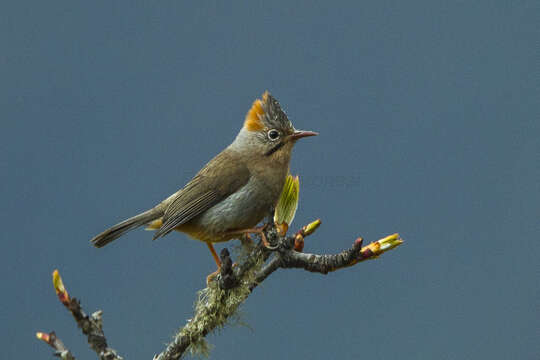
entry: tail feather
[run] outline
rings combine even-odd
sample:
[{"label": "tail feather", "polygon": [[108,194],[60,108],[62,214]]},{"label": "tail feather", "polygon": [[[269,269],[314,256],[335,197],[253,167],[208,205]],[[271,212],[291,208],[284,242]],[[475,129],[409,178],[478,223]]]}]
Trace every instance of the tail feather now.
[{"label": "tail feather", "polygon": [[125,233],[131,230],[136,228],[147,224],[159,218],[164,214],[155,208],[149,210],[130,218],[123,221],[106,230],[100,234],[94,237],[91,241],[94,246],[100,248],[104,246],[123,235]]},{"label": "tail feather", "polygon": [[162,220],[161,216],[160,218],[157,219],[152,221],[153,222],[148,223],[146,228],[145,229],[145,230],[150,231],[152,231],[160,229],[163,223]]}]

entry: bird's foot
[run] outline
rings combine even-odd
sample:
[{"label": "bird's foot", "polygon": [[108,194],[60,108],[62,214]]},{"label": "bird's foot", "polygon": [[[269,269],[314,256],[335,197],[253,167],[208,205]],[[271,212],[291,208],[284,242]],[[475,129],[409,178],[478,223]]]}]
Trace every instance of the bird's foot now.
[{"label": "bird's foot", "polygon": [[268,249],[271,250],[276,250],[278,246],[272,246],[268,241],[264,232],[268,224],[262,225],[264,226],[253,228],[240,230],[229,233],[231,235],[235,235],[244,234],[249,236],[249,234],[256,234],[260,235],[262,241],[264,246]]},{"label": "bird's foot", "polygon": [[206,283],[208,287],[209,285],[221,271],[221,269],[219,266],[218,269],[214,272],[208,275],[206,279]]},{"label": "bird's foot", "polygon": [[[212,281],[217,277],[217,275],[221,273],[221,267],[218,267],[217,270],[207,276],[206,281],[207,286],[209,286]],[[235,262],[231,264],[233,269],[239,265]]]}]

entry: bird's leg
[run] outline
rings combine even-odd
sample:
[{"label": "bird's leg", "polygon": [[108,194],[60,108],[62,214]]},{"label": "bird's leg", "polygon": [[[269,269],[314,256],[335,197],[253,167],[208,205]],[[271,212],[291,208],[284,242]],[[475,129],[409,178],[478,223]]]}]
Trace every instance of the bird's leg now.
[{"label": "bird's leg", "polygon": [[229,235],[250,234],[256,234],[260,235],[262,241],[265,247],[270,250],[274,250],[277,249],[277,246],[271,246],[269,242],[267,241],[266,236],[264,232],[268,224],[262,225],[264,226],[254,228],[246,229],[235,231],[228,233]]},{"label": "bird's leg", "polygon": [[220,273],[221,267],[221,261],[213,246],[214,245],[210,242],[206,242],[207,245],[217,265],[217,270],[214,272],[208,275],[206,280],[207,284],[208,285],[212,279]]}]

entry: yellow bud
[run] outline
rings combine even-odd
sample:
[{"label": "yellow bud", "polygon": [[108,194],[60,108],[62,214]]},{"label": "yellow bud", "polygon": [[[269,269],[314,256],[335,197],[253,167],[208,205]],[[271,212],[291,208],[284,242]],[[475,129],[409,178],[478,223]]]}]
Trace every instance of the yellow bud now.
[{"label": "yellow bud", "polygon": [[321,220],[319,219],[317,219],[306,226],[303,232],[304,234],[304,236],[308,236],[312,234],[321,224]]},{"label": "yellow bud", "polygon": [[56,268],[53,272],[53,285],[55,289],[57,295],[59,299],[63,304],[67,304],[69,301],[69,296],[66,289],[65,288],[61,277],[60,276],[59,272]]},{"label": "yellow bud", "polygon": [[37,332],[36,334],[36,338],[45,342],[49,342],[50,338],[49,334],[40,332]]},{"label": "yellow bud", "polygon": [[380,251],[382,252],[393,249],[403,243],[403,241],[400,237],[398,233],[396,233],[379,240],[378,241],[379,245],[380,243]]},{"label": "yellow bud", "polygon": [[361,251],[370,250],[374,257],[376,257],[383,253],[396,247],[402,244],[403,240],[398,236],[400,235],[396,233],[379,240],[371,243],[362,248]]}]

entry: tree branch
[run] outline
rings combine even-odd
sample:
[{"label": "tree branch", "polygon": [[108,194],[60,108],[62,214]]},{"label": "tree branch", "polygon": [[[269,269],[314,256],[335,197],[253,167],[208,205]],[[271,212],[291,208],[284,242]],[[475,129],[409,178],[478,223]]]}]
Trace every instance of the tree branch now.
[{"label": "tree branch", "polygon": [[63,360],[76,360],[76,359],[63,343],[56,335],[54,331],[49,333],[37,332],[36,336],[38,339],[43,341],[53,348],[55,351],[54,355],[61,358]]},{"label": "tree branch", "polygon": [[[82,308],[79,301],[75,298],[71,298],[66,290],[58,270],[54,270],[53,275],[53,284],[59,300],[71,313],[75,320],[78,326],[87,337],[88,342],[90,346],[96,353],[100,360],[122,360],[122,358],[116,354],[116,351],[108,347],[106,338],[102,329],[102,311],[98,310],[91,315],[87,315]],[[37,333],[36,336],[40,339],[46,342],[58,351],[67,351],[71,357],[65,357],[66,360],[75,359],[64,346],[62,342],[57,338],[54,332],[50,334]],[[55,340],[52,345],[50,339],[46,339],[42,337],[44,335],[51,336]]]},{"label": "tree branch", "polygon": [[[238,308],[249,296],[253,290],[274,272],[279,269],[299,268],[304,270],[323,274],[352,266],[362,261],[376,258],[403,243],[398,234],[391,235],[362,247],[362,239],[358,238],[353,244],[351,248],[336,254],[315,254],[303,253],[304,238],[312,234],[320,224],[320,219],[300,229],[294,236],[283,235],[283,226],[275,226],[273,221],[269,221],[264,234],[272,249],[264,247],[261,240],[256,246],[251,242],[243,241],[237,264],[233,264],[229,252],[226,248],[222,250],[220,255],[222,263],[220,274],[204,289],[198,292],[193,319],[188,320],[162,352],[154,356],[154,360],[169,360],[178,359],[187,351],[193,354],[208,354],[210,349],[204,337],[215,330],[222,327],[235,316]],[[89,316],[83,311],[78,300],[69,298],[57,270],[53,274],[53,282],[59,299],[72,314],[79,327],[88,338],[89,344],[101,360],[122,360],[113,349],[109,348],[102,329],[101,310]],[[54,333],[48,334],[38,333],[38,337],[48,335],[47,340],[41,338],[54,348],[62,359],[69,360],[75,359]]]},{"label": "tree branch", "polygon": [[304,237],[312,234],[320,224],[319,220],[301,229],[295,236],[281,236],[278,229],[270,223],[265,232],[267,240],[276,249],[270,250],[263,247],[261,243],[253,249],[245,261],[234,268],[227,249],[223,249],[221,253],[221,259],[224,265],[216,282],[200,292],[195,308],[195,317],[188,322],[175,336],[173,340],[162,353],[155,356],[153,360],[168,360],[179,359],[188,349],[193,354],[207,354],[209,349],[203,337],[217,328],[224,326],[229,318],[234,315],[239,305],[244,302],[252,291],[270,275],[280,268],[302,268],[308,271],[325,274],[329,272],[352,266],[362,261],[376,258],[383,253],[400,245],[403,241],[395,234],[374,242],[362,248],[362,239],[358,238],[350,249],[331,255],[326,254],[320,255],[303,253],[299,251],[303,246]]}]

